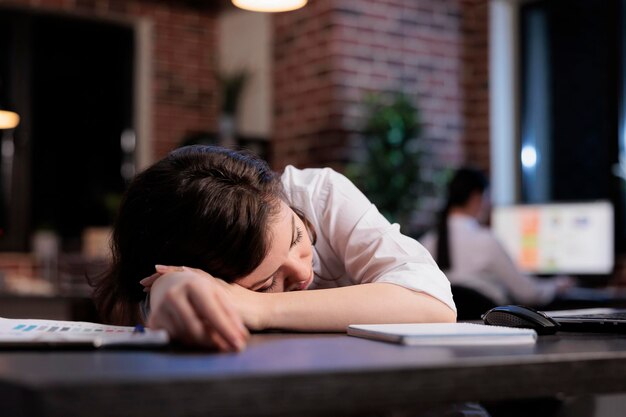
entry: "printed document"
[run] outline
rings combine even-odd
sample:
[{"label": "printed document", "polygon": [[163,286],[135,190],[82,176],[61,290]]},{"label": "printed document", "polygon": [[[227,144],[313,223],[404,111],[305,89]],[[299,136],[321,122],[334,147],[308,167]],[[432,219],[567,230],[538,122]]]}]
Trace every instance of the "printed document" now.
[{"label": "printed document", "polygon": [[88,322],[27,319],[14,319],[0,318],[0,348],[15,347],[24,347],[69,346],[97,348],[102,347],[110,347],[133,346],[139,347],[162,346],[168,344],[169,338],[166,331],[145,329],[141,326],[134,327],[130,326],[112,326]]}]

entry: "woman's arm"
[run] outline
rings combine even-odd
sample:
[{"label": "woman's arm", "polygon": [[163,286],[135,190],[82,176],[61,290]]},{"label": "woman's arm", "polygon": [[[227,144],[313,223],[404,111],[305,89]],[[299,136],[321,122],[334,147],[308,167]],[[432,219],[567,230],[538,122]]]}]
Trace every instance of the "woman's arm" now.
[{"label": "woman's arm", "polygon": [[442,302],[424,293],[418,292],[391,283],[371,283],[347,287],[278,293],[255,293],[244,288],[233,285],[231,289],[244,321],[249,327],[256,330],[275,329],[302,331],[324,331],[343,332],[349,324],[361,324],[417,322],[454,322],[457,314]]},{"label": "woman's arm", "polygon": [[187,343],[211,346],[216,346],[222,350],[239,349],[244,345],[248,334],[242,326],[255,330],[276,329],[302,331],[345,331],[348,324],[365,323],[441,322],[454,322],[456,317],[455,312],[444,303],[424,293],[418,292],[391,283],[374,283],[330,289],[273,293],[261,293],[252,291],[235,284],[228,284],[198,269],[172,267],[167,269],[161,268],[163,275],[154,278],[145,284],[151,285],[151,309],[149,327],[166,328],[174,337]]},{"label": "woman's arm", "polygon": [[542,306],[551,302],[558,293],[574,285],[574,281],[568,277],[562,277],[551,279],[544,279],[540,280],[532,276],[522,273],[517,267],[501,245],[495,238],[492,238],[489,251],[492,271],[505,287],[510,296],[514,302],[535,306]]}]

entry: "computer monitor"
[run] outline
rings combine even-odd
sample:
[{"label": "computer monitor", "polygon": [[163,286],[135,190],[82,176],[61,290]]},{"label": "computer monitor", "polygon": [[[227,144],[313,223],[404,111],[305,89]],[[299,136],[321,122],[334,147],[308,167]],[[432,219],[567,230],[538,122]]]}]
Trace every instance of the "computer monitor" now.
[{"label": "computer monitor", "polygon": [[519,268],[527,273],[540,274],[601,275],[610,273],[614,265],[614,219],[613,206],[608,201],[595,202],[537,204],[502,206],[494,207],[492,213],[492,229]]}]

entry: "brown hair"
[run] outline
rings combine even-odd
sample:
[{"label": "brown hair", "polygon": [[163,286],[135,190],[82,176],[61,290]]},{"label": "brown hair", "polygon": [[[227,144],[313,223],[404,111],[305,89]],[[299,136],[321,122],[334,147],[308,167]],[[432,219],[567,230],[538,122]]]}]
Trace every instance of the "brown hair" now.
[{"label": "brown hair", "polygon": [[281,200],[285,199],[280,177],[270,169],[266,162],[253,155],[212,146],[194,145],[178,149],[137,176],[126,191],[114,227],[111,245],[113,258],[111,269],[95,283],[94,298],[102,320],[109,323],[131,325],[141,321],[138,308],[145,295],[139,281],[153,274],[155,264],[182,265],[201,269],[228,282],[250,273],[262,262],[269,249],[268,225],[278,213]]}]

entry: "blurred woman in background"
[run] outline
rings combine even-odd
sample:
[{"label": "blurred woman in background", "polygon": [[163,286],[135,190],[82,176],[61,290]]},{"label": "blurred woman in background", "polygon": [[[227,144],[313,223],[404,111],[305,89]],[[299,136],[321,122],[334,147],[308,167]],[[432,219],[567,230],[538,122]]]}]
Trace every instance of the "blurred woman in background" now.
[{"label": "blurred woman in background", "polygon": [[436,229],[419,240],[431,253],[441,269],[445,272],[453,286],[468,288],[476,291],[498,305],[514,303],[537,307],[545,306],[551,302],[557,294],[574,285],[572,278],[563,276],[541,279],[524,274],[519,270],[491,230],[481,224],[487,217],[489,211],[488,180],[482,172],[473,168],[465,167],[457,170],[448,185],[446,202],[438,217]]}]

